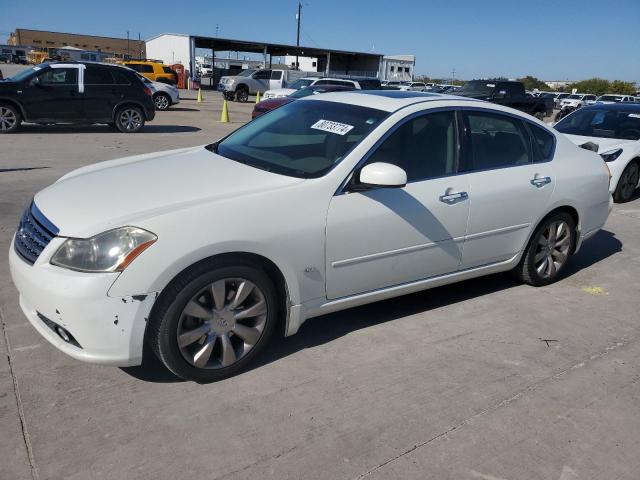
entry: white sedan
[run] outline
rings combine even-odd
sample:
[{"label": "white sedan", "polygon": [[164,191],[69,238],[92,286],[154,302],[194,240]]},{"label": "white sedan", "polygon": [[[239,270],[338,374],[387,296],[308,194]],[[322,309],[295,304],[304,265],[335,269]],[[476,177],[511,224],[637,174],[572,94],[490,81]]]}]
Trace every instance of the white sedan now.
[{"label": "white sedan", "polygon": [[635,192],[640,185],[640,105],[633,103],[613,103],[611,104],[598,104],[581,109],[566,117],[554,126],[557,130],[567,135],[569,139],[578,145],[591,143],[593,147],[607,163],[612,175],[610,186],[615,202],[626,202],[632,199]]},{"label": "white sedan", "polygon": [[10,268],[23,311],[36,330],[60,350],[80,360],[121,366],[141,364],[145,341],[163,363],[178,376],[199,381],[217,380],[236,373],[253,360],[276,330],[292,336],[306,319],[375,301],[497,272],[512,271],[528,285],[548,285],[559,278],[572,254],[604,225],[612,205],[607,167],[599,155],[574,145],[563,135],[527,115],[499,105],[435,94],[381,90],[377,92],[344,92],[305,97],[255,119],[221,141],[206,146],[142,155],[91,165],[72,172],[38,193],[25,211],[10,249]]}]

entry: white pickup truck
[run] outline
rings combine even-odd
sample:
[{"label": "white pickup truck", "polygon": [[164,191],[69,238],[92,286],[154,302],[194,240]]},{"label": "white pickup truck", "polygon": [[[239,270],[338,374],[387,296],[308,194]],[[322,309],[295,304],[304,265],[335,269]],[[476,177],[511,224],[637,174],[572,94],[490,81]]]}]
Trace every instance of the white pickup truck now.
[{"label": "white pickup truck", "polygon": [[311,76],[320,75],[314,72],[306,72],[295,70],[257,69],[247,69],[234,76],[222,76],[218,85],[218,90],[224,93],[225,98],[232,100],[234,99],[240,102],[247,102],[249,95],[262,94],[268,90],[273,89],[284,88],[301,78]]}]

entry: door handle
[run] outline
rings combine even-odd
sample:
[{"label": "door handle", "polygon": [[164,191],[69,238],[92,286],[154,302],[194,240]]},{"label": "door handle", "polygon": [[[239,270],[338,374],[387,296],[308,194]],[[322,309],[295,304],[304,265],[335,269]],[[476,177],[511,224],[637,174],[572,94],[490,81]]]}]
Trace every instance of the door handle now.
[{"label": "door handle", "polygon": [[540,188],[552,182],[550,177],[542,177],[537,175],[531,180],[531,184],[539,188]]},{"label": "door handle", "polygon": [[446,190],[448,191],[443,195],[439,197],[440,201],[445,202],[443,203],[451,204],[464,200],[468,198],[467,192],[450,192],[450,190]]}]

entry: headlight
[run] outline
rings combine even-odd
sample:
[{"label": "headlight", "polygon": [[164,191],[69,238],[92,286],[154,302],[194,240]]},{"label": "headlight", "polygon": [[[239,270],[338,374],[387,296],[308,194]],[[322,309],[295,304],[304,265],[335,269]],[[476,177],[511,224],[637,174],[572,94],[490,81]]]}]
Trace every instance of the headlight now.
[{"label": "headlight", "polygon": [[136,227],[123,227],[107,231],[87,239],[77,239],[69,238],[59,248],[51,259],[51,264],[70,269],[85,272],[111,272],[122,271],[140,254],[157,240],[157,236],[150,232]]},{"label": "headlight", "polygon": [[624,149],[620,148],[619,149],[612,151],[600,154],[600,155],[605,162],[611,162],[615,160],[622,154],[623,150]]}]

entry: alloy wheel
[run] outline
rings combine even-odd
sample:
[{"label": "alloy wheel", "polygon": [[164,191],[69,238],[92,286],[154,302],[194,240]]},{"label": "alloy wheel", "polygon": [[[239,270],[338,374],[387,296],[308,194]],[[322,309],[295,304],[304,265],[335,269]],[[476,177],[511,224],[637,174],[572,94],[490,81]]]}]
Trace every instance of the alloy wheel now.
[{"label": "alloy wheel", "polygon": [[626,200],[630,198],[635,190],[638,184],[640,175],[640,169],[637,163],[631,163],[625,170],[620,180],[621,190],[621,197]]},{"label": "alloy wheel", "polygon": [[0,107],[0,130],[4,131],[8,131],[14,128],[16,124],[17,120],[16,114],[10,109],[6,107]]},{"label": "alloy wheel", "polygon": [[155,97],[155,105],[158,110],[164,110],[168,108],[169,107],[169,103],[168,98],[164,95],[159,95]]},{"label": "alloy wheel", "polygon": [[121,112],[120,117],[120,122],[127,131],[132,131],[136,130],[141,127],[142,121],[141,113],[134,109],[126,109]]},{"label": "alloy wheel", "polygon": [[178,323],[177,332],[178,347],[184,359],[194,367],[207,369],[217,369],[231,366],[247,354],[258,342],[265,328],[268,310],[264,293],[253,283],[243,278],[226,278],[207,285],[189,300],[183,310]]},{"label": "alloy wheel", "polygon": [[550,223],[545,229],[539,237],[534,258],[534,263],[536,270],[540,276],[546,279],[554,276],[565,264],[569,256],[571,245],[571,234],[570,227],[565,221],[559,220]]}]

